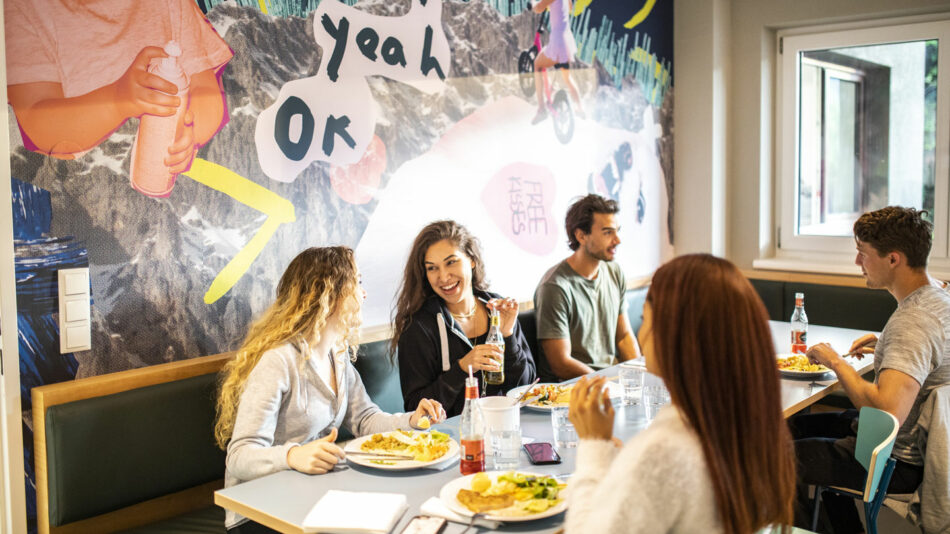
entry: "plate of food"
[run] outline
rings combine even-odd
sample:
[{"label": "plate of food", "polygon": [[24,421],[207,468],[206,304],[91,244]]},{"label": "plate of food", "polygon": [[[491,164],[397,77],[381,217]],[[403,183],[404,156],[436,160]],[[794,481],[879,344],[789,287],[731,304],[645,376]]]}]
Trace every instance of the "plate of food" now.
[{"label": "plate of food", "polygon": [[447,434],[436,431],[413,431],[398,430],[389,432],[378,433],[357,438],[347,443],[344,449],[348,462],[368,467],[386,470],[407,470],[427,467],[457,457],[459,453],[459,444]]},{"label": "plate of food", "polygon": [[565,490],[567,485],[550,476],[531,473],[508,471],[494,471],[464,476],[453,480],[441,488],[439,499],[451,510],[464,516],[471,516],[477,513],[483,514],[486,519],[507,522],[518,522],[535,520],[553,516],[566,510],[567,506]]},{"label": "plate of food", "polygon": [[[514,388],[505,395],[511,398],[518,399],[526,389],[531,388],[524,401],[526,407],[537,410],[550,411],[553,406],[569,406],[571,394],[574,383],[566,384],[540,383],[533,386],[527,385]],[[622,388],[616,382],[607,382],[606,386],[611,399],[618,399],[622,397]]]},{"label": "plate of food", "polygon": [[832,371],[825,366],[820,364],[811,363],[807,357],[803,354],[783,354],[777,356],[777,364],[780,375],[785,377],[796,378],[816,378]]}]

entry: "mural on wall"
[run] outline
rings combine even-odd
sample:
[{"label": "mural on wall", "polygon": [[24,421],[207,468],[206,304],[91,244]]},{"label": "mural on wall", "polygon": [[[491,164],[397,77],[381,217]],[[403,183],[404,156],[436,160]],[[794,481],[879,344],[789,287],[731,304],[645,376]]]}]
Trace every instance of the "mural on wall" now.
[{"label": "mural on wall", "polygon": [[[563,19],[528,10],[525,0],[239,0],[168,0],[161,2],[82,2],[12,0],[5,2],[13,177],[22,373],[26,400],[33,386],[234,349],[252,318],[271,301],[277,278],[291,258],[308,245],[343,244],[354,247],[369,296],[364,307],[364,325],[387,324],[395,287],[411,240],[425,223],[448,216],[466,224],[482,241],[493,289],[529,301],[540,274],[568,254],[562,227],[565,208],[575,196],[594,191],[620,201],[623,244],[617,254],[629,277],[647,274],[672,253],[672,1],[622,3],[599,0],[564,1]],[[88,264],[92,288],[92,351],[58,355],[55,269]],[[574,40],[567,78],[555,68],[535,77],[537,58],[559,55],[550,45],[550,29],[562,23],[560,37]],[[28,490],[32,494],[31,437],[27,442]],[[24,403],[25,436],[30,432],[28,402]],[[99,27],[107,20],[121,28]]]}]

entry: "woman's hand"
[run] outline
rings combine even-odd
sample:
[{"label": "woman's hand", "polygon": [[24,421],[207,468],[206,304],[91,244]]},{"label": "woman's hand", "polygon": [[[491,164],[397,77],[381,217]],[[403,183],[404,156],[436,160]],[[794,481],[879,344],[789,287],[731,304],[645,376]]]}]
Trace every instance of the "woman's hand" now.
[{"label": "woman's hand", "polygon": [[605,377],[597,376],[591,379],[584,377],[579,380],[572,390],[569,414],[569,419],[574,426],[580,439],[590,439],[613,440],[614,410],[605,386]]},{"label": "woman's hand", "polygon": [[306,444],[293,447],[287,452],[287,463],[294,470],[308,474],[323,474],[331,470],[340,460],[345,458],[345,452],[334,443],[338,434],[337,429],[333,428],[329,435]]},{"label": "woman's hand", "polygon": [[481,370],[493,371],[497,371],[501,368],[501,364],[504,360],[504,352],[502,348],[495,345],[484,344],[482,345],[477,345],[468,353],[457,362],[462,370],[467,373],[470,365],[473,372]]},{"label": "woman's hand", "polygon": [[437,401],[423,398],[420,401],[415,411],[410,418],[410,425],[415,428],[428,428],[428,425],[419,425],[421,417],[427,417],[430,423],[440,423],[446,419],[446,414],[441,404]]},{"label": "woman's hand", "polygon": [[519,304],[514,298],[503,298],[499,299],[491,299],[487,304],[488,308],[499,311],[499,326],[504,337],[508,337],[512,335],[515,322],[516,322],[519,310]]}]

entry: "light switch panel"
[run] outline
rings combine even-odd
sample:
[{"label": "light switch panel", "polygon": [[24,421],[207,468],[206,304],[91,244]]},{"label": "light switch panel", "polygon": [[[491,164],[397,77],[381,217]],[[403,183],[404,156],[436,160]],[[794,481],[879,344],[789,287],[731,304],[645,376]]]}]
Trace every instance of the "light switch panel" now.
[{"label": "light switch panel", "polygon": [[89,268],[76,268],[58,270],[58,294],[59,312],[58,317],[60,336],[60,353],[66,353],[87,350],[91,350],[91,328],[90,307]]},{"label": "light switch panel", "polygon": [[88,269],[82,268],[84,269],[70,269],[65,271],[86,271],[84,272],[67,272],[65,275],[65,286],[64,295],[71,296],[83,294],[88,294]]},{"label": "light switch panel", "polygon": [[83,350],[88,350],[91,348],[90,329],[89,323],[87,321],[84,325],[78,326],[67,326],[65,335],[68,352],[71,352]]},{"label": "light switch panel", "polygon": [[88,299],[84,300],[80,299],[74,300],[67,300],[65,304],[65,321],[71,324],[80,321],[87,321],[90,319],[89,314],[89,303]]}]

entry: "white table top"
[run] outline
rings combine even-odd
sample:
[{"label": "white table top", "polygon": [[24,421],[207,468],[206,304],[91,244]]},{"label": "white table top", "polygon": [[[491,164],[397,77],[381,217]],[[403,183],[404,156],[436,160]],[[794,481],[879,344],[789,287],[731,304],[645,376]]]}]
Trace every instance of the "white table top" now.
[{"label": "white table top", "polygon": [[[284,471],[215,492],[215,504],[234,511],[277,530],[290,533],[303,533],[301,525],[306,514],[328,489],[355,491],[393,491],[407,494],[409,509],[392,532],[398,534],[429,497],[436,496],[443,485],[460,476],[457,461],[443,471],[425,470],[392,472],[352,465],[347,469],[322,475],[312,476],[293,471]],[[827,380],[782,379],[782,408],[786,417],[814,403],[840,387],[830,373]],[[828,342],[839,352],[846,352],[854,339],[867,332],[856,330],[809,325],[808,343]],[[648,425],[642,406],[616,406],[615,431],[617,437],[626,441]],[[540,441],[552,441],[553,437],[549,413],[526,409],[521,412],[522,435]],[[562,463],[558,465],[531,466],[522,451],[520,470],[567,477],[574,469],[574,450],[561,450]],[[563,525],[563,513],[549,518],[531,522],[506,524],[499,530],[504,532],[553,533]],[[771,322],[773,338],[780,353],[785,351],[790,338],[790,328],[787,323]],[[434,427],[458,439],[458,417]],[[466,526],[449,522],[444,533],[451,534],[461,533]],[[870,356],[855,365],[860,374],[872,367]],[[611,367],[597,373],[609,376],[617,375],[617,367]]]},{"label": "white table top", "polygon": [[[783,378],[781,382],[783,414],[788,417],[815,403],[841,387],[833,373],[829,373],[820,380]],[[813,325],[809,325],[808,336],[808,346],[824,342],[828,343],[840,354],[846,353],[854,340],[869,332],[859,330]],[[790,323],[770,321],[770,325],[777,350],[780,354],[788,352],[790,348]],[[845,359],[862,375],[873,368],[873,355],[869,355],[860,360],[853,358]]]}]

